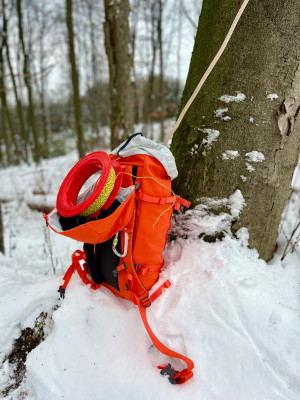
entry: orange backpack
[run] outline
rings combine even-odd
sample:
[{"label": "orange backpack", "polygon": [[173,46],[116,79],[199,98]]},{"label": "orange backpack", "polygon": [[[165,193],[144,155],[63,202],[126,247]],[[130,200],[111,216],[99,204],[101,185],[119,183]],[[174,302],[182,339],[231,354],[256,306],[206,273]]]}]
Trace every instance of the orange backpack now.
[{"label": "orange backpack", "polygon": [[[110,156],[110,160],[115,160],[121,165],[122,173],[122,180],[119,192],[119,203],[111,205],[107,210],[101,211],[101,218],[92,218],[76,217],[76,224],[61,230],[62,220],[55,208],[49,215],[43,215],[51,229],[60,234],[84,243],[83,251],[77,250],[72,256],[72,263],[63,277],[63,285],[58,289],[62,298],[65,294],[65,290],[75,270],[84,283],[90,285],[92,289],[98,289],[102,284],[122,298],[131,301],[138,306],[143,323],[153,343],[159,351],[168,356],[177,358],[184,361],[188,367],[180,371],[174,370],[170,364],[159,366],[162,375],[169,375],[169,381],[174,384],[182,384],[193,376],[193,361],[186,357],[169,349],[161,343],[151,330],[147,320],[146,311],[157,298],[171,285],[170,281],[164,282],[157,290],[150,294],[151,287],[158,281],[160,271],[164,264],[162,255],[167,239],[167,234],[171,226],[172,209],[179,210],[181,205],[189,207],[190,203],[173,193],[171,189],[171,179],[160,161],[152,155],[151,147],[154,142],[134,134]],[[141,142],[151,146],[148,150],[132,144]],[[132,149],[129,156],[122,156],[126,149],[128,154],[129,143]],[[163,146],[155,144],[155,151],[162,149],[169,151]]]}]

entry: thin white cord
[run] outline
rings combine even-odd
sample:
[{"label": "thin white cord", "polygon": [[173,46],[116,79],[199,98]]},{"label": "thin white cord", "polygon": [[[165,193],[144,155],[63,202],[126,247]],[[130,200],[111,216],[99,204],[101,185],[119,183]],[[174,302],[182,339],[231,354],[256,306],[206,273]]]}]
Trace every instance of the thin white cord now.
[{"label": "thin white cord", "polygon": [[237,14],[227,34],[225,39],[218,52],[204,74],[197,86],[195,90],[183,109],[178,118],[172,130],[169,134],[164,143],[166,145],[172,137],[177,129],[190,106],[199,92],[204,83],[221,56],[225,49],[230,39],[243,12],[249,1],[250,0],[244,0],[244,1]]}]

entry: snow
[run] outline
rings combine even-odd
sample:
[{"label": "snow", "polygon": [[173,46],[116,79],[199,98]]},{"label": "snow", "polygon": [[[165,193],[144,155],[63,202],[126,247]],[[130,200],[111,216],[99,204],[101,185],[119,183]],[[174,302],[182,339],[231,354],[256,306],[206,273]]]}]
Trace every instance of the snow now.
[{"label": "snow", "polygon": [[243,175],[240,175],[241,178],[244,183],[247,179],[248,178]]},{"label": "snow", "polygon": [[261,162],[265,160],[265,157],[263,153],[256,151],[252,151],[245,154],[246,156],[247,161],[252,162]]},{"label": "snow", "polygon": [[238,189],[229,197],[230,207],[230,211],[232,216],[234,217],[238,217],[244,206],[246,205],[245,200],[240,190]]},{"label": "snow", "polygon": [[216,118],[220,118],[222,120],[227,121],[231,120],[231,117],[227,115],[224,115],[224,113],[228,112],[228,108],[224,108],[226,109],[218,109],[214,111],[214,114]]},{"label": "snow", "polygon": [[236,158],[240,155],[239,154],[237,150],[227,150],[223,153],[222,154],[222,159],[227,160],[231,160]]},{"label": "snow", "polygon": [[220,133],[218,130],[205,128],[200,130],[208,135],[206,139],[203,139],[202,144],[206,145],[208,147],[215,141],[216,141],[220,134]]},{"label": "snow", "polygon": [[252,165],[247,162],[246,163],[246,167],[249,172],[254,172],[255,170],[255,169]]},{"label": "snow", "polygon": [[[37,317],[42,311],[49,312],[55,304],[60,306],[53,314],[53,322],[47,326],[48,335],[42,343],[27,355],[26,376],[19,388],[14,390],[4,399],[25,400],[139,399],[148,400],[157,399],[254,400],[298,400],[300,396],[300,362],[299,249],[280,261],[281,255],[299,212],[299,195],[295,192],[284,215],[278,240],[279,251],[268,264],[259,258],[257,251],[247,247],[249,235],[246,228],[241,228],[234,238],[230,233],[231,224],[246,205],[241,191],[237,190],[227,199],[201,199],[201,204],[184,215],[180,213],[174,217],[172,232],[188,234],[188,239],[180,238],[169,243],[165,251],[165,266],[157,286],[169,278],[173,285],[148,310],[150,325],[163,343],[193,359],[195,364],[194,377],[184,385],[173,386],[159,374],[156,366],[169,360],[153,347],[134,305],[119,298],[103,287],[95,291],[84,285],[75,273],[63,300],[58,300],[57,290],[64,272],[70,263],[71,253],[82,245],[47,230],[41,213],[28,208],[26,201],[42,188],[46,190],[45,201],[52,202],[65,175],[76,161],[75,152],[70,155],[42,162],[41,166],[25,165],[1,170],[0,181],[8,202],[2,205],[5,230],[5,255],[0,255],[0,392],[13,380],[14,368],[7,361],[1,365],[23,327],[33,327]],[[213,243],[206,242],[200,235],[211,235],[221,231],[225,232],[224,238]],[[298,171],[293,182],[294,188],[300,188],[300,175]],[[217,216],[211,212],[212,208],[219,208],[220,212]]]},{"label": "snow", "polygon": [[274,94],[271,94],[267,95],[267,98],[271,100],[272,101],[273,101],[278,98],[278,96],[275,92]]},{"label": "snow", "polygon": [[238,91],[237,90],[237,95],[235,96],[230,95],[226,94],[221,96],[219,99],[220,100],[226,103],[235,102],[241,102],[245,100],[246,96],[242,93]]},{"label": "snow", "polygon": [[254,118],[252,117],[250,117],[249,120],[252,124],[254,122]]}]

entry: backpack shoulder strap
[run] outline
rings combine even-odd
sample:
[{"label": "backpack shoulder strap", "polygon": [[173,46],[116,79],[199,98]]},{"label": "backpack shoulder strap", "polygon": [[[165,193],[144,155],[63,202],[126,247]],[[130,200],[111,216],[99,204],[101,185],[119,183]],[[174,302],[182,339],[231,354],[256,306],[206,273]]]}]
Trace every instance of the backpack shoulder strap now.
[{"label": "backpack shoulder strap", "polygon": [[[149,325],[146,312],[147,308],[137,296],[135,299],[139,309],[140,315],[142,319],[144,325],[153,343],[158,350],[162,353],[168,356],[179,359],[185,362],[187,366],[187,368],[180,371],[175,371],[171,364],[159,366],[157,367],[162,370],[159,372],[163,375],[169,375],[169,381],[173,384],[182,384],[189,380],[193,376],[193,372],[194,364],[192,360],[187,357],[168,348],[158,339],[151,329]],[[150,296],[150,300],[154,301],[163,291],[163,289],[170,286],[170,282],[168,281],[159,288],[159,289]]]}]

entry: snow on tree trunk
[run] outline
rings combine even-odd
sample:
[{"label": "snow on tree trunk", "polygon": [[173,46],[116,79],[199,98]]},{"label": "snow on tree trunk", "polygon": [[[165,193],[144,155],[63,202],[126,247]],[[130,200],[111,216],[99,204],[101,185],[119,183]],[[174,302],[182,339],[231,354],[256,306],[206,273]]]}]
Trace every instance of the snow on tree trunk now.
[{"label": "snow on tree trunk", "polygon": [[[246,204],[232,228],[234,232],[243,226],[247,227],[250,234],[249,247],[256,247],[262,259],[269,260],[272,256],[282,212],[291,192],[291,180],[299,156],[300,142],[300,121],[297,117],[300,109],[300,62],[299,53],[300,33],[299,26],[300,4],[299,0],[287,0],[283,8],[281,0],[251,0],[248,5],[223,55],[201,90],[174,136],[171,147],[176,159],[179,175],[175,183],[176,190],[195,205],[200,203],[202,197],[228,198],[238,189],[242,192]],[[204,0],[188,76],[181,103],[181,109],[189,98],[223,41],[240,5],[240,0]]]},{"label": "snow on tree trunk", "polygon": [[105,21],[104,25],[105,41],[105,46],[108,59],[110,80],[111,122],[111,147],[114,148],[127,136],[133,133],[134,115],[134,80],[133,57],[133,47],[130,32],[128,19],[129,13],[129,5],[128,0],[104,0],[105,8]]}]

